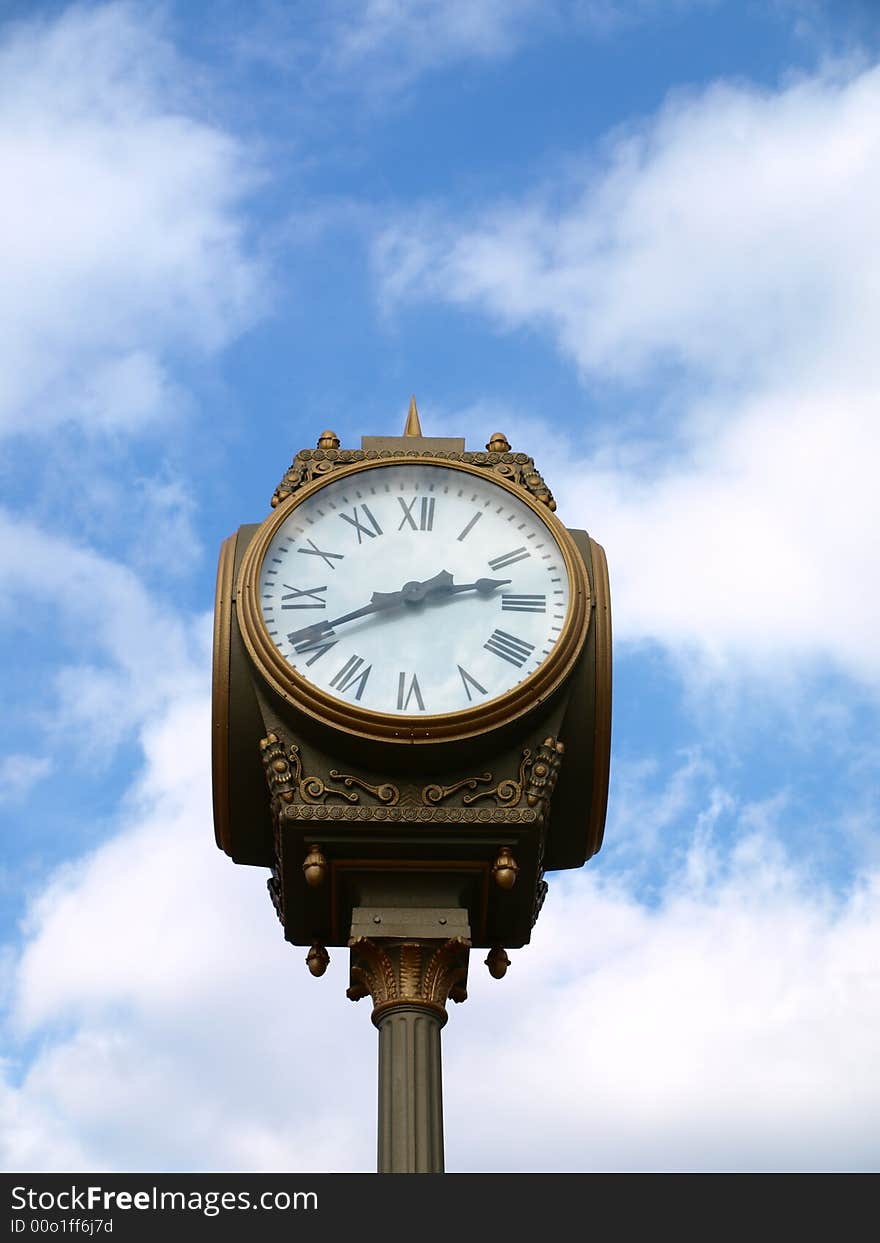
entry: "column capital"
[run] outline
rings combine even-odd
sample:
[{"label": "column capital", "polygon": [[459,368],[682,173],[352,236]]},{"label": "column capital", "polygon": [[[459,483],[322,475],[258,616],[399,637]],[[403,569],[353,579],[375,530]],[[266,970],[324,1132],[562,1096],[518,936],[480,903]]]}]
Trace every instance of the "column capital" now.
[{"label": "column capital", "polygon": [[433,1014],[441,1026],[447,1021],[446,998],[461,1004],[467,997],[466,984],[471,940],[463,936],[454,936],[444,941],[421,939],[380,939],[354,935],[349,942],[351,953],[349,998],[356,1001],[369,995],[373,1001],[372,1021],[377,1027],[389,1012],[399,1007],[418,1008]]}]

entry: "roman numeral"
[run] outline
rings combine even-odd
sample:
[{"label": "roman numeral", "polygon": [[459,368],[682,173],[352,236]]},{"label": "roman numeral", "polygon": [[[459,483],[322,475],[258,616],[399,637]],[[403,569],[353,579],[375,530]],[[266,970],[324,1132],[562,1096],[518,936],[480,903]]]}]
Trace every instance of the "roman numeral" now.
[{"label": "roman numeral", "polygon": [[463,541],[473,528],[482,516],[482,510],[478,510],[469,521],[457,538],[459,541]]},{"label": "roman numeral", "polygon": [[[414,530],[429,531],[433,529],[435,497],[414,497],[408,506],[403,497],[398,496],[398,500],[403,510],[403,516],[398,531],[402,530],[406,523]],[[418,500],[420,504],[418,520],[413,515],[412,511]]]},{"label": "roman numeral", "polygon": [[384,533],[367,505],[363,504],[360,508],[368,521],[372,525],[368,526],[362,523],[358,515],[358,506],[354,506],[352,515],[340,513],[340,517],[354,527],[357,533],[358,543],[362,543],[362,536],[366,536],[371,539]]},{"label": "roman numeral", "polygon": [[484,644],[485,648],[517,667],[521,667],[535,646],[505,632],[496,629],[488,641]]},{"label": "roman numeral", "polygon": [[[294,644],[295,653],[304,653],[311,652],[315,653],[305,662],[307,667],[313,664],[337,643],[337,638],[331,637],[334,633],[331,629],[322,635]],[[292,632],[288,637],[289,642],[293,642],[292,635],[297,632]]]},{"label": "roman numeral", "polygon": [[472,699],[469,684],[473,686],[476,690],[485,695],[487,693],[486,688],[481,685],[476,679],[465,670],[462,666],[458,665],[458,670],[461,676],[469,703]]},{"label": "roman numeral", "polygon": [[399,672],[397,707],[400,712],[408,710],[411,699],[415,696],[417,706],[419,711],[425,711],[425,706],[418,682],[417,676],[413,673],[408,691],[406,684],[406,672]]},{"label": "roman numeral", "polygon": [[282,601],[300,601],[296,603],[282,603],[282,609],[326,609],[326,600],[321,596],[327,589],[326,585],[310,589],[299,589],[285,583],[283,585],[289,592],[281,597]]},{"label": "roman numeral", "polygon": [[546,612],[547,599],[545,594],[520,594],[506,593],[501,595],[502,610],[507,611],[542,613]]},{"label": "roman numeral", "polygon": [[530,557],[529,551],[523,546],[487,562],[494,572],[523,559]]},{"label": "roman numeral", "polygon": [[302,554],[320,556],[331,569],[337,568],[332,564],[333,560],[344,558],[344,554],[337,554],[320,550],[310,538],[307,542],[312,546],[309,548],[299,548],[297,551]]},{"label": "roman numeral", "polygon": [[338,689],[341,693],[345,692],[352,686],[357,684],[355,699],[360,700],[372,667],[368,665],[363,671],[359,670],[364,660],[356,655],[351,657],[330,682],[330,686]]}]

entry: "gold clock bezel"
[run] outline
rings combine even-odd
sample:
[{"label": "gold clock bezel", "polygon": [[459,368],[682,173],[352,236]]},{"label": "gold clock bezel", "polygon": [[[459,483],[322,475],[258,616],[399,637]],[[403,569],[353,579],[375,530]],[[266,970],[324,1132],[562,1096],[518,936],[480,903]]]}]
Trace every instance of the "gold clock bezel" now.
[{"label": "gold clock bezel", "polygon": [[[543,505],[511,482],[468,463],[437,457],[415,454],[404,457],[361,461],[340,468],[298,490],[269,515],[250,542],[240,567],[236,597],[239,623],[244,643],[257,671],[284,701],[323,725],[359,738],[408,745],[467,739],[505,725],[537,707],[559,688],[573,667],[587,637],[590,618],[590,592],[586,569],[577,547],[563,524]],[[491,700],[454,712],[425,716],[382,713],[346,703],[315,686],[289,665],[270,638],[259,604],[259,581],[264,558],[275,533],[295,509],[329,484],[368,470],[396,469],[401,466],[437,466],[476,476],[512,494],[544,523],[560,548],[569,578],[570,592],[569,608],[559,637],[544,662],[516,686]]]}]

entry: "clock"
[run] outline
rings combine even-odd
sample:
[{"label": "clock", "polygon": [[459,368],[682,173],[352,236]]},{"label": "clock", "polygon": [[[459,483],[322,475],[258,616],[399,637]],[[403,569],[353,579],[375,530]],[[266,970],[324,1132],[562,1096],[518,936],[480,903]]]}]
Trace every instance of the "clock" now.
[{"label": "clock", "polygon": [[236,596],[242,638],[255,668],[284,701],[321,724],[361,737],[406,745],[472,737],[518,718],[544,702],[566,679],[584,645],[590,618],[590,590],[582,556],[563,524],[541,503],[500,476],[465,462],[416,455],[359,461],[310,482],[278,507],[252,538],[240,567]]}]

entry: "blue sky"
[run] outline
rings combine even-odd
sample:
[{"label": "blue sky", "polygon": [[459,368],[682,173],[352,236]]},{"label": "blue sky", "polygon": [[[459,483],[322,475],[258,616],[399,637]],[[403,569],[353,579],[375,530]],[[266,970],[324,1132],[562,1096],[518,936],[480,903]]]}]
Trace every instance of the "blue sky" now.
[{"label": "blue sky", "polygon": [[876,481],[880,310],[880,17],[873,3],[565,0],[168,4],[0,4],[0,488],[0,567],[4,713],[0,722],[3,1166],[15,1170],[371,1170],[374,1160],[375,1036],[366,1011],[347,1002],[345,953],[316,981],[281,936],[259,870],[234,867],[212,844],[209,757],[210,638],[216,551],[240,522],[259,521],[291,456],[329,426],[354,448],[363,434],[398,434],[414,390],[426,434],[462,435],[477,449],[498,429],[537,460],[568,525],[587,528],[608,551],[615,632],[614,742],[606,845],[582,873],[555,874],[534,938],[499,984],[473,958],[468,999],[443,1031],[449,1170],[866,1170],[878,1167],[880,858],[877,802],[880,596]]}]

